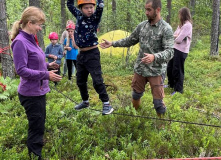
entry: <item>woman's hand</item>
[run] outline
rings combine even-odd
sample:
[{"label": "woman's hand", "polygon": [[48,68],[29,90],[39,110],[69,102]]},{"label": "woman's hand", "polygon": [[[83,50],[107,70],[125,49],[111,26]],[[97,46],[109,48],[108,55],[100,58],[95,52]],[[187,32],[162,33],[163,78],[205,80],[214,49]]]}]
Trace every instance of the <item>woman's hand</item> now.
[{"label": "woman's hand", "polygon": [[54,73],[58,71],[56,70],[52,70],[50,71],[49,72],[49,80],[51,81],[58,82],[63,78],[59,75]]},{"label": "woman's hand", "polygon": [[111,46],[112,46],[112,42],[108,41],[104,39],[101,40],[105,42],[100,43],[100,47],[103,49],[108,48]]},{"label": "woman's hand", "polygon": [[50,63],[49,64],[49,68],[51,68],[55,69],[59,68],[59,66],[56,62],[56,60]]}]

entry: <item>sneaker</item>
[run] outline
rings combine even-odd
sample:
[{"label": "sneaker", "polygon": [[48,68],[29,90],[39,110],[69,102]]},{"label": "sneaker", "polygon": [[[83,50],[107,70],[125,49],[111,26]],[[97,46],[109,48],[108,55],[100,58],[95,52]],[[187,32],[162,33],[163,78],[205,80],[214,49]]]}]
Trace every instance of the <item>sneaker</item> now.
[{"label": "sneaker", "polygon": [[107,115],[112,113],[114,109],[113,110],[112,105],[111,107],[109,103],[108,105],[103,105],[103,110],[102,115]]},{"label": "sneaker", "polygon": [[75,110],[80,110],[86,108],[90,107],[89,106],[89,103],[83,102],[75,106]]}]

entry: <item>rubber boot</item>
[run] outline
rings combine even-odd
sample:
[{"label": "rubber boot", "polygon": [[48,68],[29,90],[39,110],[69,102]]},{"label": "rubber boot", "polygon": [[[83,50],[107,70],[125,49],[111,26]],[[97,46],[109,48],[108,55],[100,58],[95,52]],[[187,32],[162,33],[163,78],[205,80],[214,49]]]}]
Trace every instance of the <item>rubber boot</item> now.
[{"label": "rubber boot", "polygon": [[132,103],[134,108],[137,110],[139,107],[141,102],[139,98],[138,100],[132,99]]}]

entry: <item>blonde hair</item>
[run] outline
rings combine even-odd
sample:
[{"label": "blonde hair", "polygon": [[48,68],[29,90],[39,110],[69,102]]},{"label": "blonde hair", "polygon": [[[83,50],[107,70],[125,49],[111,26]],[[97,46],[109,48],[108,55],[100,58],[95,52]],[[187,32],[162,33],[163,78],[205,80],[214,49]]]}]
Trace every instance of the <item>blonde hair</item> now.
[{"label": "blonde hair", "polygon": [[15,21],[12,27],[11,36],[12,41],[18,34],[19,33],[19,29],[23,29],[27,24],[30,21],[35,24],[36,23],[38,22],[43,23],[45,22],[45,15],[43,11],[39,8],[33,6],[29,6],[31,7],[28,7],[24,10],[22,14],[21,19],[20,21]]}]

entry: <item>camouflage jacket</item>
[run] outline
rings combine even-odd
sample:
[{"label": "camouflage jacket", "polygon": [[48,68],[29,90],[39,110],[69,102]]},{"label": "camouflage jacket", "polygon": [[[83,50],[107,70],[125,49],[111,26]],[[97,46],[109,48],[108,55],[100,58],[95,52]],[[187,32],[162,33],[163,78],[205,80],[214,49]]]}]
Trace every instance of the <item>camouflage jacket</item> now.
[{"label": "camouflage jacket", "polygon": [[[138,43],[139,43],[140,47],[136,62],[134,68],[134,70],[136,73],[145,77],[156,76],[161,75],[166,72],[166,69],[168,61],[172,58],[174,54],[173,47],[174,43],[173,32],[171,26],[163,20],[158,21],[155,25],[150,25],[149,21],[148,20],[141,22],[131,34],[129,37],[116,41],[113,42],[113,47],[129,47]],[[154,54],[155,58],[153,62],[149,64],[145,64],[141,63],[141,59],[144,57],[144,53]]]}]

